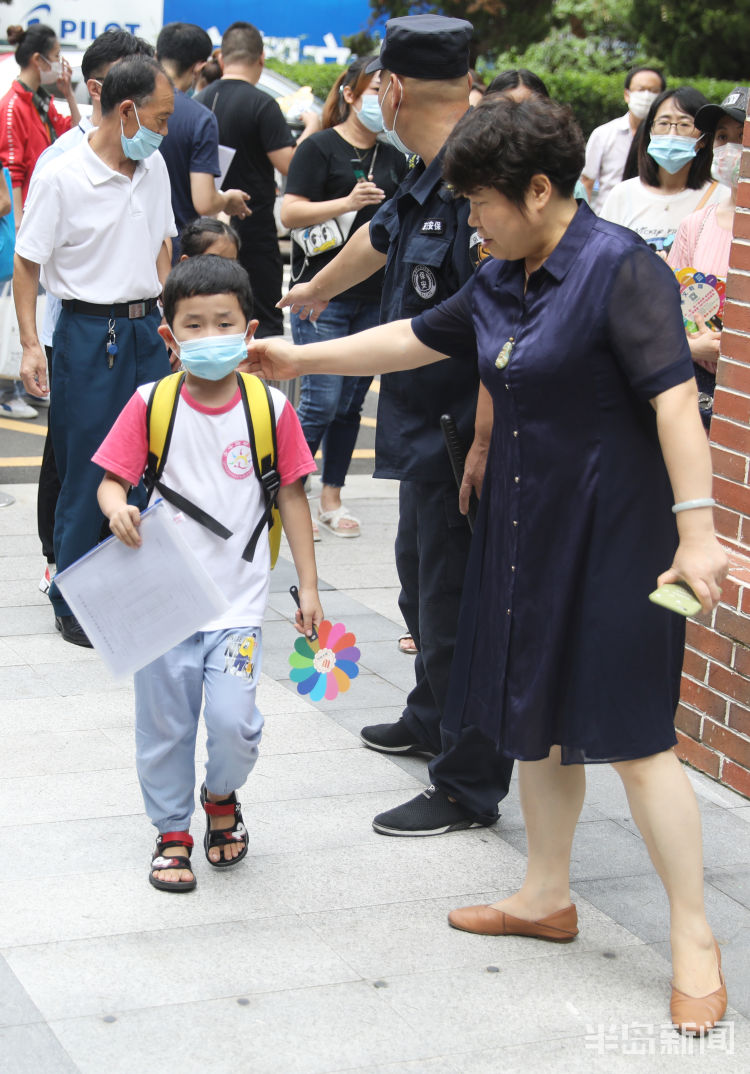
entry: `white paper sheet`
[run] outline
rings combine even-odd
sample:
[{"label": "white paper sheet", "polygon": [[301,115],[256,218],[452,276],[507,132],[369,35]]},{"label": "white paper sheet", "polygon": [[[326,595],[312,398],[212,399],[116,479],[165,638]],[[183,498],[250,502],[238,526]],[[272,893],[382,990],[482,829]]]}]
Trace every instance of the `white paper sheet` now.
[{"label": "white paper sheet", "polygon": [[227,173],[236,153],[236,149],[219,144],[218,149],[218,155],[220,171],[219,177],[215,177],[216,190],[221,190],[222,185],[226,177]]},{"label": "white paper sheet", "polygon": [[113,536],[54,577],[63,596],[99,654],[113,674],[122,677],[142,667],[200,629],[228,606],[225,598],[182,536],[179,520],[174,520],[163,501],[159,500],[142,514],[140,530],[143,542],[140,548],[132,550]]}]

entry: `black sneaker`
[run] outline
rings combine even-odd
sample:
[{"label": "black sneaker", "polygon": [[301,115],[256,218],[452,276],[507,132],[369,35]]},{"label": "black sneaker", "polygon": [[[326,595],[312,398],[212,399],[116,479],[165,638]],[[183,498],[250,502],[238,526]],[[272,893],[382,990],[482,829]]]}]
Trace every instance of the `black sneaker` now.
[{"label": "black sneaker", "polygon": [[451,800],[447,793],[434,786],[430,787],[416,797],[400,806],[376,816],[373,822],[373,828],[377,833],[395,836],[430,836],[477,827],[489,826],[497,822],[498,816],[489,821],[483,820],[469,814],[457,803]]},{"label": "black sneaker", "polygon": [[360,738],[366,747],[385,753],[412,754],[424,754],[435,757],[434,751],[420,743],[408,729],[402,718],[394,723],[365,726],[360,733]]}]

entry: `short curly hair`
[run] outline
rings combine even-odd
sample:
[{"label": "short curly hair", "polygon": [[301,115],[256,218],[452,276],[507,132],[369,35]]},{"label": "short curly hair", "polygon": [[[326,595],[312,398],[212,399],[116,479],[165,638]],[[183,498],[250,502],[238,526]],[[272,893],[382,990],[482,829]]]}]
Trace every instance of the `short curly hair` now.
[{"label": "short curly hair", "polygon": [[486,99],[462,117],[447,140],[443,168],[444,179],[459,193],[469,195],[480,188],[494,188],[521,209],[533,175],[544,174],[563,197],[571,197],[584,165],[585,141],[571,109],[550,99],[530,98],[519,102],[500,96]]}]

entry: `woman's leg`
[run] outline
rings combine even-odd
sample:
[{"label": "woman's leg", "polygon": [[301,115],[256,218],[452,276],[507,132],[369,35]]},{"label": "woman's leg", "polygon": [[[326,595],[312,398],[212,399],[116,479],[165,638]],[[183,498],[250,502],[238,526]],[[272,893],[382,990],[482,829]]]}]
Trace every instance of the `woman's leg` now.
[{"label": "woman's leg", "polygon": [[[326,510],[336,510],[341,504],[341,493],[351,461],[361,422],[361,410],[373,377],[345,377],[336,414],[325,435],[324,444],[323,491],[321,495],[321,509]],[[346,332],[341,334],[351,335],[378,326],[379,320],[379,305],[355,300],[338,303],[341,322],[347,324]]]},{"label": "woman's leg", "polygon": [[519,790],[528,843],[528,862],[524,884],[517,893],[491,905],[520,919],[537,921],[570,905],[569,872],[573,837],[585,794],[585,771],[583,765],[560,765],[560,747],[553,747],[548,758],[541,761],[519,763]]},{"label": "woman's leg", "polygon": [[691,996],[704,996],[718,988],[720,983],[712,933],[705,916],[701,824],[696,798],[684,768],[672,749],[646,758],[617,763],[613,766],[623,781],[633,818],[643,837],[654,865],[665,887],[670,906],[670,933],[675,987]]}]

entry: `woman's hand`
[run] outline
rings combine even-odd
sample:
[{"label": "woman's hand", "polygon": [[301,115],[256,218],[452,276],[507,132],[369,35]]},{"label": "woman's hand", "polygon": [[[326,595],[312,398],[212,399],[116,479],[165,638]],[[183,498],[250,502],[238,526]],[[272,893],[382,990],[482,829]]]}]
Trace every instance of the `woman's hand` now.
[{"label": "woman's hand", "polygon": [[657,586],[682,581],[688,584],[702,604],[703,613],[710,613],[718,604],[721,594],[721,584],[727,574],[729,562],[726,553],[713,534],[697,534],[693,536],[681,538],[671,567],[657,578]]},{"label": "woman's hand", "polygon": [[721,333],[713,331],[706,326],[704,318],[696,316],[695,322],[698,328],[697,332],[688,334],[688,341],[693,361],[711,373],[716,373],[719,355]]},{"label": "woman's hand", "polygon": [[72,70],[71,66],[64,56],[61,56],[61,75],[56,83],[56,87],[61,96],[68,99],[74,96],[71,80],[72,78]]},{"label": "woman's hand", "polygon": [[385,192],[373,182],[368,180],[360,180],[355,185],[346,199],[346,211],[358,211],[370,205],[379,205],[385,198]]},{"label": "woman's hand", "polygon": [[239,371],[259,374],[269,380],[284,380],[293,379],[299,375],[301,365],[296,346],[280,337],[270,337],[259,340],[252,339],[248,344],[248,359],[239,364]]}]

